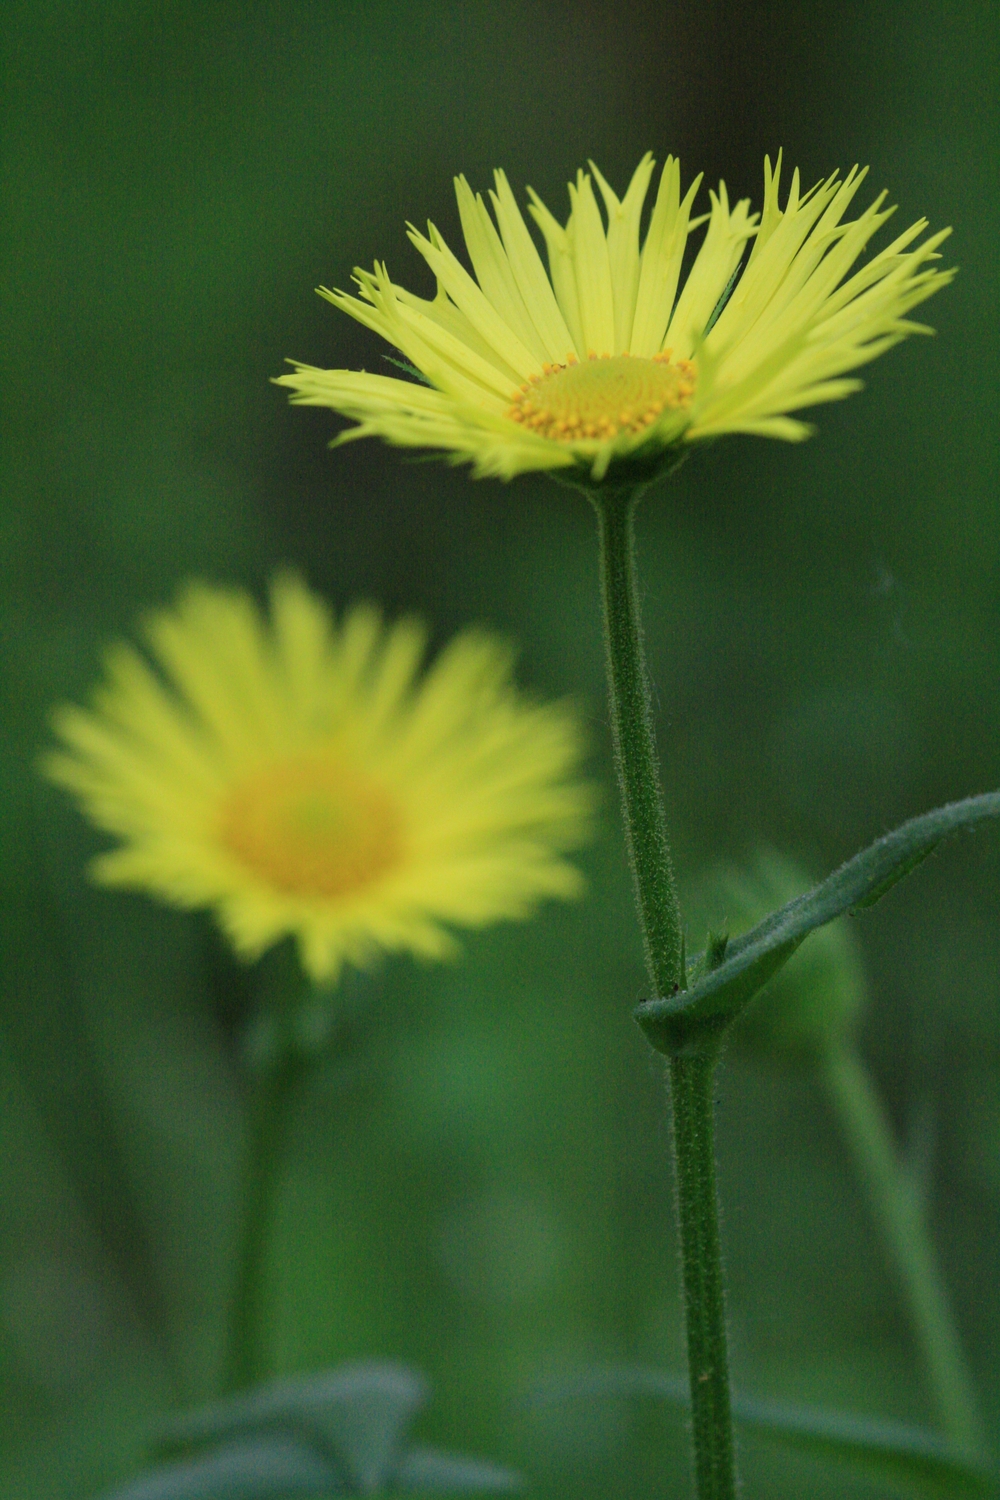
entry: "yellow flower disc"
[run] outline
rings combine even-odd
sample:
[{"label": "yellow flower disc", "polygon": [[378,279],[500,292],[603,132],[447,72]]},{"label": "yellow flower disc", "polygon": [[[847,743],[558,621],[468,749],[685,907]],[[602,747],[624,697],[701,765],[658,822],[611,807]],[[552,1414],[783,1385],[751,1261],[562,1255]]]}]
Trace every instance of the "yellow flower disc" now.
[{"label": "yellow flower disc", "polygon": [[694,368],[688,361],[671,364],[668,350],[649,359],[593,354],[583,363],[572,358],[566,365],[545,365],[543,374],[523,385],[508,415],[542,436],[559,441],[574,441],[580,438],[610,438],[623,431],[636,433],[653,424],[665,409],[689,407],[694,389]]},{"label": "yellow flower disc", "polygon": [[402,816],[392,800],[373,781],[350,771],[333,757],[314,755],[282,760],[264,767],[234,789],[223,808],[219,826],[220,842],[251,870],[278,890],[299,896],[333,898],[360,890],[400,862]]}]

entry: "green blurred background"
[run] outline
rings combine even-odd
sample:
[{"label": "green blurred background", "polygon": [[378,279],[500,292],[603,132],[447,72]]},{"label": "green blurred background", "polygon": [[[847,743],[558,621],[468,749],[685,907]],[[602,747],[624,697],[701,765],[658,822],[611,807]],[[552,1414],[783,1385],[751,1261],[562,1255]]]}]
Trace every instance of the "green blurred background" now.
[{"label": "green blurred background", "polygon": [[[277,563],[292,563],[338,607],[359,596],[429,616],[438,641],[472,619],[517,635],[523,682],[544,695],[574,695],[588,718],[605,803],[586,902],[472,938],[454,969],[395,962],[348,987],[358,1015],[349,1057],[317,1075],[297,1109],[275,1234],[276,1355],[284,1372],[370,1355],[418,1364],[436,1385],[423,1436],[524,1468],[538,1496],[629,1497],[689,1493],[683,1424],[647,1403],[579,1405],[533,1416],[521,1400],[530,1382],[597,1360],[683,1366],[661,1071],[629,1017],[644,982],[611,785],[597,608],[594,522],[582,500],[539,479],[503,486],[363,443],[330,455],[331,413],[294,410],[268,382],[288,355],[322,365],[379,367],[377,341],[313,296],[377,257],[417,290],[429,280],[403,229],[428,217],[457,245],[454,173],[484,189],[496,164],[564,214],[566,182],[590,155],[620,192],[647,147],[760,202],[763,154],[782,146],[808,182],[862,160],[911,219],[956,226],[947,250],[962,274],[926,311],[938,338],[912,341],[869,368],[865,393],[817,413],[820,437],[799,447],[735,439],[700,455],[643,504],[638,545],[669,810],[684,889],[716,858],[744,859],[766,840],[821,873],[908,814],[1000,783],[996,390],[996,11],[991,3],[707,4],[331,3],[8,0],[0,33],[3,121],[5,417],[2,510],[2,1030],[0,1040],[2,1497],[85,1497],[134,1470],[144,1424],[165,1405],[208,1398],[218,1375],[243,1113],[225,1014],[240,981],[203,921],[87,887],[81,867],[101,840],[33,772],[52,702],[88,692],[103,642],[194,575],[260,590]],[[744,1390],[931,1423],[906,1317],[835,1126],[812,1079],[732,1060],[720,1076],[720,1148],[735,1376]],[[933,1140],[932,1223],[993,1430],[998,1416],[1000,842],[991,832],[953,844],[858,925],[872,997],[862,1041],[902,1136]],[[875,1496],[746,1442],[748,1494]]]}]

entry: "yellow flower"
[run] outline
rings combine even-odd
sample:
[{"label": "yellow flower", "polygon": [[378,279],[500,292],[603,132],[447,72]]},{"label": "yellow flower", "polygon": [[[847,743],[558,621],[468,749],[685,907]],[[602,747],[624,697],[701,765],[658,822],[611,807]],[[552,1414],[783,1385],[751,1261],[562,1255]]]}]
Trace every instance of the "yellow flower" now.
[{"label": "yellow flower", "polygon": [[546,897],[574,897],[582,887],[578,871],[560,855],[585,836],[591,791],[575,777],[582,747],[577,722],[565,706],[527,702],[512,683],[512,652],[501,640],[475,629],[458,634],[421,677],[426,630],[411,618],[386,626],[375,607],[356,605],[339,624],[301,582],[285,574],[272,585],[270,625],[245,594],[192,584],[176,606],[150,616],[144,632],[159,673],[132,647],[119,643],[107,654],[106,677],[90,710],[63,705],[54,721],[64,748],[47,756],[45,774],[74,793],[93,822],[122,841],[95,861],[91,873],[103,884],[143,890],[184,908],[211,908],[239,954],[252,959],[287,934],[296,937],[304,967],[314,979],[334,979],[344,962],[367,966],[381,950],[405,950],[436,959],[456,950],[450,926],[478,927],[502,918],[524,918]]},{"label": "yellow flower", "polygon": [[[437,296],[428,302],[392,282],[384,264],[354,272],[361,297],[320,289],[321,295],[394,345],[411,365],[415,380],[300,365],[279,380],[299,403],[330,407],[356,422],[337,442],[375,434],[397,445],[444,450],[453,462],[472,461],[477,474],[509,478],[522,471],[548,470],[588,483],[655,474],[675,462],[686,445],[734,431],[800,441],[812,430],[788,413],[848,395],[862,383],[844,376],[913,332],[930,332],[905,315],[953,277],[930,266],[948,229],[915,244],[928,225],[920,219],[850,276],[855,261],[890,214],[884,191],[855,221],[842,219],[868,171],[854,168],[842,182],[836,173],[803,195],[796,170],[783,211],[779,206],[780,152],[774,172],[765,158],[764,206],[759,218],[743,199],[731,209],[723,182],[702,219],[690,218],[700,175],[681,198],[679,162],[668,156],[640,250],[640,221],[655,162],[646,154],[621,202],[592,162],[608,222],[604,225],[590,176],[581,170],[570,188],[571,214],[563,228],[530,188],[530,211],[547,244],[548,275],[504,174],[497,170],[491,200],[497,224],[462,176],[455,183],[472,278],[431,224],[426,238],[411,226],[408,236],[437,278]],[[706,233],[682,288],[681,273],[688,235],[706,221]]]}]

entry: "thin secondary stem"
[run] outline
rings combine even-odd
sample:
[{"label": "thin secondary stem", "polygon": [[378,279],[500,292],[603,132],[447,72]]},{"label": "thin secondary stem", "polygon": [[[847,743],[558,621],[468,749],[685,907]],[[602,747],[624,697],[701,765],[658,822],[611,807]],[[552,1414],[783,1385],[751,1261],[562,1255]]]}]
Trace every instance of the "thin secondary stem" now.
[{"label": "thin secondary stem", "polygon": [[291,1095],[302,1069],[297,1058],[287,1056],[273,1064],[256,1080],[247,1145],[236,1281],[230,1311],[225,1382],[227,1392],[236,1392],[259,1382],[271,1373],[266,1347],[267,1317],[266,1259],[272,1225],[274,1196]]},{"label": "thin secondary stem", "polygon": [[[638,605],[634,558],[633,513],[640,492],[599,491],[591,495],[598,513],[601,548],[601,578],[611,716],[615,756],[650,981],[656,997],[669,995],[685,984],[681,918],[668,843]],[[693,1423],[695,1477],[698,1500],[734,1500],[736,1484],[715,1168],[712,1083],[716,1058],[714,1051],[672,1058],[670,1073],[675,1178],[682,1254],[683,1287]]]},{"label": "thin secondary stem", "polygon": [[947,1290],[933,1246],[920,1199],[899,1160],[891,1126],[873,1082],[860,1056],[848,1045],[837,1045],[828,1051],[824,1066],[825,1082],[848,1143],[866,1184],[872,1208],[889,1248],[905,1290],[917,1337],[945,1431],[958,1452],[972,1458],[981,1458],[985,1451],[985,1439],[975,1391],[963,1354]]}]

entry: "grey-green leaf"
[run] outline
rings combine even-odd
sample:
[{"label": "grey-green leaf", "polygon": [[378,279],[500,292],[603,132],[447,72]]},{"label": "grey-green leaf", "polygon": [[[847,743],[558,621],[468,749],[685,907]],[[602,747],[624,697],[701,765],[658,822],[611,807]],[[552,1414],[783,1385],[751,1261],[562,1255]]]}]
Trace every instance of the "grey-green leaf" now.
[{"label": "grey-green leaf", "polygon": [[[983,1500],[997,1494],[997,1476],[952,1453],[938,1435],[900,1423],[737,1395],[732,1399],[735,1422],[767,1439],[805,1453],[829,1465],[834,1464],[885,1486],[885,1492],[905,1500]],[[615,1366],[590,1370],[534,1394],[535,1403],[548,1404],[568,1398],[607,1395],[651,1395],[683,1409],[690,1405],[688,1385],[684,1378],[652,1368]]]},{"label": "grey-green leaf", "polygon": [[768,1439],[840,1465],[884,1485],[905,1500],[981,1500],[996,1493],[996,1478],[950,1452],[945,1442],[932,1433],[903,1424],[866,1418],[849,1414],[742,1398],[735,1403],[736,1419]]},{"label": "grey-green leaf", "polygon": [[512,1471],[485,1461],[417,1446],[409,1450],[398,1466],[393,1477],[392,1489],[413,1493],[437,1494],[446,1493],[509,1493],[522,1488],[522,1479]]},{"label": "grey-green leaf", "polygon": [[333,1466],[307,1445],[292,1438],[278,1435],[228,1442],[212,1451],[162,1466],[105,1495],[102,1500],[300,1500],[300,1496],[318,1500],[346,1493]]},{"label": "grey-green leaf", "polygon": [[670,1056],[712,1045],[773,974],[789,959],[809,933],[844,913],[868,908],[905,875],[917,866],[943,838],[1000,816],[1000,792],[992,792],[945,806],[908,821],[845,863],[816,888],[775,911],[747,933],[728,942],[722,963],[712,970],[702,958],[692,964],[693,979],[688,989],[671,996],[646,1001],[637,1008],[636,1019],[653,1046]]},{"label": "grey-green leaf", "polygon": [[417,1372],[391,1363],[361,1362],[318,1374],[283,1379],[182,1415],[159,1429],[159,1442],[175,1449],[246,1433],[277,1430],[298,1435],[346,1471],[351,1488],[371,1493],[386,1487],[400,1454],[407,1429],[427,1398],[427,1383]]}]

